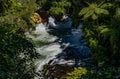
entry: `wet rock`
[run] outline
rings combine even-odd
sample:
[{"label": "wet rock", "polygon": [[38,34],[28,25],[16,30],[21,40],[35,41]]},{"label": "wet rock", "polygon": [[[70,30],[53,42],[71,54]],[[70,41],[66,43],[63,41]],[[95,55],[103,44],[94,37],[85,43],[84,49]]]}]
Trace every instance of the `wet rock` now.
[{"label": "wet rock", "polygon": [[44,79],[66,79],[66,77],[67,73],[73,71],[74,67],[72,66],[67,66],[69,65],[65,66],[67,65],[61,65],[58,64],[54,65],[49,65],[49,66],[46,73],[45,72]]},{"label": "wet rock", "polygon": [[48,28],[51,29],[61,30],[70,29],[72,26],[72,19],[65,15],[63,19],[60,21],[59,22],[55,20],[55,18],[51,16],[48,18]]}]

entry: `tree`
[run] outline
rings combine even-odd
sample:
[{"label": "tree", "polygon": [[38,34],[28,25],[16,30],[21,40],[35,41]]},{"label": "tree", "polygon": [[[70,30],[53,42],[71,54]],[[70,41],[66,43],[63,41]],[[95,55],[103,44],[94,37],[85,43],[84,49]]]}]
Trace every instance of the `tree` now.
[{"label": "tree", "polygon": [[70,8],[71,4],[70,2],[66,0],[61,0],[63,1],[53,1],[52,4],[51,8],[49,10],[50,14],[54,15],[58,20],[62,18],[64,14],[65,15],[66,14],[68,9]]},{"label": "tree", "polygon": [[[33,79],[33,78],[35,74],[35,65],[33,61],[37,56],[37,54],[35,50],[34,46],[30,41],[26,39],[23,33],[25,32],[28,27],[32,26],[32,23],[30,18],[31,16],[35,11],[37,6],[35,2],[35,0],[29,1],[31,0],[0,0],[0,8],[1,9],[0,14],[0,40],[1,38],[0,45],[0,79]],[[31,6],[32,5],[34,6]]]}]

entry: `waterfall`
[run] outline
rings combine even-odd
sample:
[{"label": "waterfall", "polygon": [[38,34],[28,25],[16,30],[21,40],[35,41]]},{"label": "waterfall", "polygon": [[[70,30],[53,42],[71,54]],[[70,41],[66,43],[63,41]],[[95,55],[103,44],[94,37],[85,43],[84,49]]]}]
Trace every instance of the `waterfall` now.
[{"label": "waterfall", "polygon": [[[26,37],[31,39],[34,42],[38,42],[36,43],[35,44],[37,53],[38,53],[42,56],[36,61],[36,67],[37,65],[36,72],[37,72],[41,71],[44,65],[48,63],[52,60],[51,64],[59,64],[76,65],[81,65],[81,60],[87,58],[88,58],[89,54],[89,47],[86,46],[86,44],[85,39],[82,39],[83,34],[81,28],[82,27],[81,22],[78,29],[72,28],[72,19],[67,16],[63,16],[65,17],[59,22],[56,21],[55,18],[54,18],[50,16],[48,20],[48,24],[46,25],[42,23],[36,25],[36,27],[35,31],[32,31],[32,33],[27,32],[25,33]],[[43,45],[41,46],[38,45],[42,42],[46,44]]]}]

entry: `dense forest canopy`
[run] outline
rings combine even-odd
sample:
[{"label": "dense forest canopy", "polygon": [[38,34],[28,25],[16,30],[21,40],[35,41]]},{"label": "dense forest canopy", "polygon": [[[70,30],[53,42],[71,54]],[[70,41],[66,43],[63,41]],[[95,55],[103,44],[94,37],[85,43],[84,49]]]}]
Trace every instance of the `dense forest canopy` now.
[{"label": "dense forest canopy", "polygon": [[28,31],[31,28],[35,28],[35,24],[42,22],[47,22],[48,16],[52,15],[53,16],[58,20],[56,21],[60,21],[65,14],[69,14],[69,15],[72,19],[73,23],[73,27],[77,27],[80,22],[83,22],[83,26],[82,30],[84,31],[84,37],[87,41],[87,43],[89,46],[91,50],[91,60],[89,63],[95,66],[95,68],[91,68],[77,67],[76,66],[72,73],[70,71],[66,77],[68,79],[119,79],[120,77],[120,24],[120,0],[67,0],[0,0],[0,40],[1,38],[0,45],[0,79],[33,79],[35,75],[35,68],[33,60],[37,58],[38,56],[35,49],[34,45],[25,37],[24,32]]}]

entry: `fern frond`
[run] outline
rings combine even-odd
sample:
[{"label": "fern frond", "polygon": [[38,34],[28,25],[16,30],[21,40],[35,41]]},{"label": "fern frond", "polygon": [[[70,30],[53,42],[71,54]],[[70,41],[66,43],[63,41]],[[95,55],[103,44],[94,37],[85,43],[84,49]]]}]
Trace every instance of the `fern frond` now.
[{"label": "fern frond", "polygon": [[103,5],[104,3],[104,1],[103,1],[97,6],[99,7]]},{"label": "fern frond", "polygon": [[83,8],[79,13],[80,17],[81,16],[85,14],[89,11],[89,8],[85,7],[87,8]]},{"label": "fern frond", "polygon": [[83,19],[87,19],[88,17],[93,16],[91,15],[95,12],[92,10],[88,11],[84,16]]},{"label": "fern frond", "polygon": [[89,2],[85,2],[87,5],[91,5]]},{"label": "fern frond", "polygon": [[103,14],[108,15],[109,14],[108,10],[99,8],[96,8],[95,11],[96,14]]},{"label": "fern frond", "polygon": [[109,28],[105,28],[100,31],[101,35],[103,33],[109,32],[111,30]]},{"label": "fern frond", "polygon": [[113,6],[111,3],[106,3],[102,5],[101,4],[100,8],[107,8]]},{"label": "fern frond", "polygon": [[102,14],[108,15],[109,14],[108,10],[103,9],[102,12]]},{"label": "fern frond", "polygon": [[93,20],[96,20],[98,18],[96,14],[93,14],[92,17]]},{"label": "fern frond", "polygon": [[55,1],[52,2],[53,7],[58,7],[59,4]]}]

